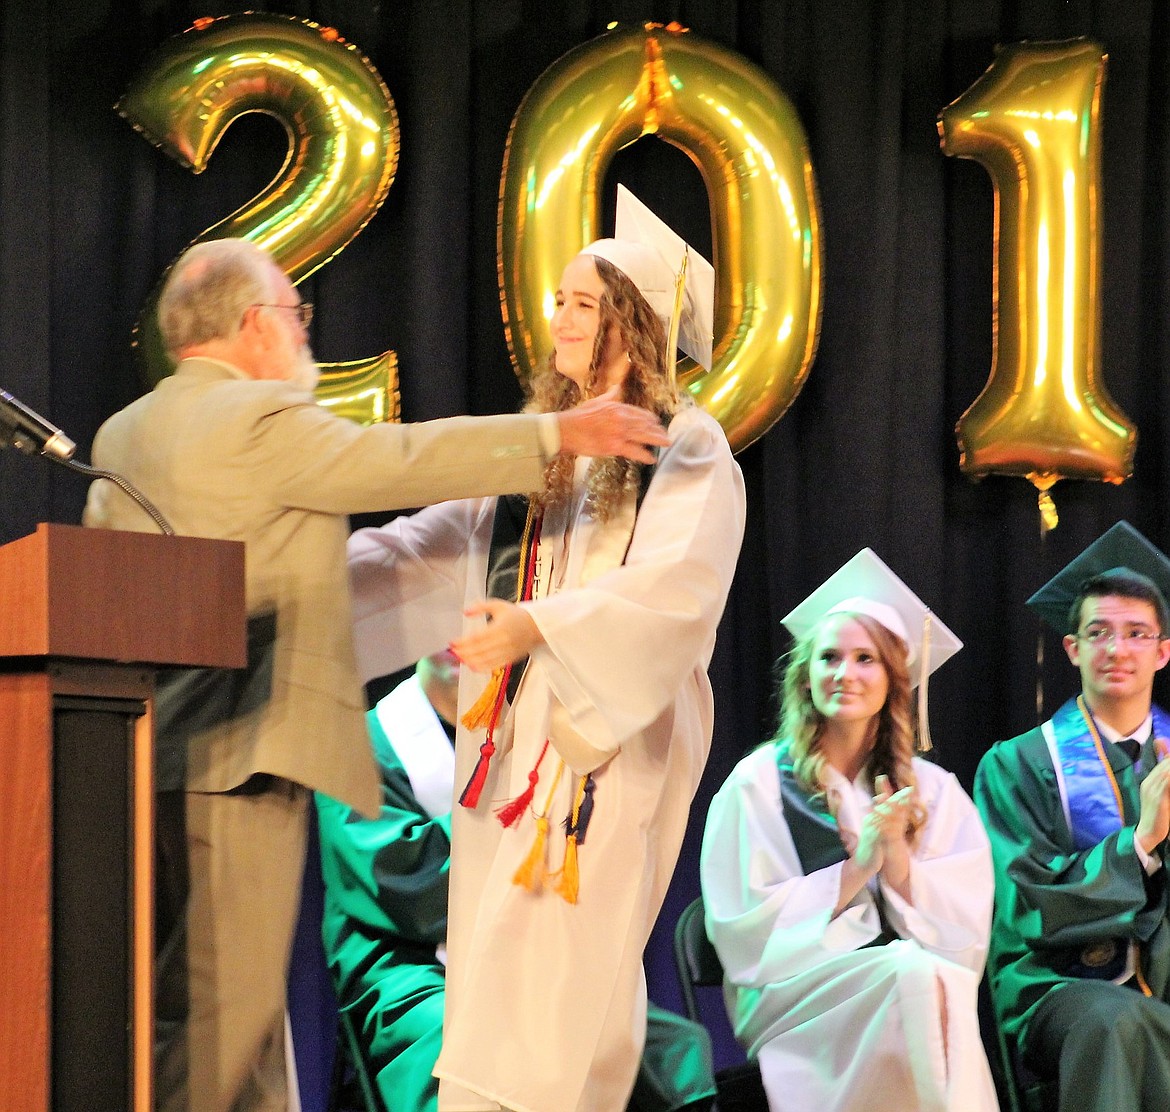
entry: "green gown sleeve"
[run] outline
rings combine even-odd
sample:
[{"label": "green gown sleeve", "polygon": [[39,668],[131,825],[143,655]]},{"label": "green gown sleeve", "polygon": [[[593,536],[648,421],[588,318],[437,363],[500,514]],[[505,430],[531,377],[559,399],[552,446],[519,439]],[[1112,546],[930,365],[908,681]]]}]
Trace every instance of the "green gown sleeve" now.
[{"label": "green gown sleeve", "polygon": [[1166,897],[1164,869],[1148,877],[1133,848],[1138,802],[1137,782],[1129,765],[1114,770],[1125,808],[1125,825],[1088,850],[1076,850],[1063,811],[1055,774],[1042,733],[1038,730],[993,747],[981,761],[975,780],[975,799],[990,837],[996,877],[996,905],[990,962],[992,994],[1008,1033],[1018,1035],[1038,1001],[1052,988],[1071,979],[1089,977],[1110,978],[1121,972],[1129,941],[1149,942],[1165,925]]},{"label": "green gown sleeve", "polygon": [[382,776],[382,803],[378,819],[367,820],[329,797],[317,796],[322,866],[326,888],[322,935],[340,1006],[345,1011],[365,1056],[367,1069],[385,1104],[399,1112],[436,1112],[438,1083],[431,1073],[440,1049],[446,972],[435,951],[446,935],[450,830],[449,815],[431,818],[413,793],[405,771],[372,713],[367,720]]},{"label": "green gown sleeve", "polygon": [[352,929],[391,934],[403,944],[433,951],[446,935],[450,847],[450,814],[433,818],[427,815],[411,790],[409,779],[373,714],[368,722],[382,776],[382,800],[379,818],[368,821],[335,801],[318,795],[320,835],[327,894],[325,917],[326,950],[331,953]]}]

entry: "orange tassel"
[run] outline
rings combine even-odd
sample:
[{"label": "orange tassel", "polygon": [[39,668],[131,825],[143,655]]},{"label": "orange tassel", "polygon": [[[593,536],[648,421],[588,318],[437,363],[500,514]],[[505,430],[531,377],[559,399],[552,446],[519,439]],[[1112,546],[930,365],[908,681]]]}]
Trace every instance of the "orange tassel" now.
[{"label": "orange tassel", "polygon": [[579,878],[577,852],[577,839],[575,834],[570,834],[567,839],[564,862],[556,890],[568,903],[575,905],[578,901],[579,883]]},{"label": "orange tassel", "polygon": [[500,667],[493,671],[485,688],[473,705],[466,711],[461,720],[463,726],[469,730],[474,730],[486,727],[493,723],[494,711],[505,681],[506,667]]},{"label": "orange tassel", "polygon": [[537,833],[532,846],[525,860],[514,874],[513,883],[522,887],[531,892],[538,892],[542,886],[546,875],[545,853],[549,821],[547,816],[540,816],[536,818]]}]

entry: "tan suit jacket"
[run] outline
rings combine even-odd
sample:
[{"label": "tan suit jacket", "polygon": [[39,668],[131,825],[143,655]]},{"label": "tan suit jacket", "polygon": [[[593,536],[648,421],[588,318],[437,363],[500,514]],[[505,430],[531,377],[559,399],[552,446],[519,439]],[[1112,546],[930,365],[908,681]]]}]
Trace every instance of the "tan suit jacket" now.
[{"label": "tan suit jacket", "polygon": [[[366,731],[364,699],[354,663],[345,549],[349,514],[414,507],[453,498],[536,490],[557,433],[549,415],[454,418],[413,425],[382,425],[366,428],[332,415],[291,383],[248,379],[217,360],[188,359],[154,390],[107,420],[92,446],[94,465],[121,474],[151,499],[179,534],[242,541],[246,546],[246,598],[253,625],[269,627],[266,663],[247,676],[206,670],[179,678],[181,714],[166,716],[160,691],[160,722],[171,722],[160,738],[160,789],[182,787],[167,781],[166,769],[186,765],[186,787],[196,791],[230,791],[256,773],[274,774],[324,792],[373,817],[379,810],[379,781]],[[83,521],[90,526],[148,531],[157,528],[143,510],[108,480],[98,480],[90,488]]]}]

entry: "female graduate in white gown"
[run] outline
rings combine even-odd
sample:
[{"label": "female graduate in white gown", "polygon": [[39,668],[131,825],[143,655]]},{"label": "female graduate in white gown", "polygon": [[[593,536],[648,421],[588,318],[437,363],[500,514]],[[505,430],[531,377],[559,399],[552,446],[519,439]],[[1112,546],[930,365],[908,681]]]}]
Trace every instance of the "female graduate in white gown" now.
[{"label": "female graduate in white gown", "polygon": [[[641,1055],[647,1003],[641,957],[673,870],[711,740],[712,700],[706,669],[737,559],[745,512],[742,479],[718,423],[680,397],[665,360],[666,330],[643,296],[642,265],[661,270],[636,244],[613,240],[592,245],[565,268],[553,321],[555,355],[535,387],[535,408],[558,409],[617,384],[624,399],[663,416],[671,442],[653,468],[641,471],[615,460],[560,460],[551,466],[546,488],[527,501],[490,499],[441,505],[353,537],[350,552],[358,654],[367,676],[379,675],[430,649],[425,636],[451,637],[463,663],[455,784],[467,787],[453,812],[447,994],[438,1106],[445,1110],[517,1109],[526,1112],[615,1112],[625,1107]],[[516,570],[497,574],[507,559],[507,517],[515,519]],[[483,672],[511,664],[514,669],[492,686]],[[506,827],[496,813],[511,800],[515,823]]]},{"label": "female graduate in white gown", "polygon": [[[784,673],[780,735],[743,759],[712,801],[702,846],[701,875],[708,931],[725,968],[725,1000],[737,1037],[759,1064],[771,1108],[812,1112],[925,1112],[994,1110],[998,1105],[977,1022],[976,996],[987,950],[993,892],[989,844],[976,810],[953,776],[913,754],[909,628],[921,633],[923,607],[870,551],[865,549],[784,621],[799,636]],[[936,620],[929,671],[959,646]],[[861,585],[868,597],[848,597]]]}]

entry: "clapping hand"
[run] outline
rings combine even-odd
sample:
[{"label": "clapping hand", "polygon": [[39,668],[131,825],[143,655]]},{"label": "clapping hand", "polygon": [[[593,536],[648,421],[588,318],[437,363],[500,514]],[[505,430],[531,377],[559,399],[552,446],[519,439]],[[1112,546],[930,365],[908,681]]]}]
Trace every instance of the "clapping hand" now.
[{"label": "clapping hand", "polygon": [[915,788],[909,785],[893,793],[887,776],[880,775],[876,778],[872,809],[862,819],[860,832],[854,837],[851,832],[842,830],[842,838],[849,856],[842,878],[838,904],[833,914],[839,913],[872,876],[878,875],[910,903],[909,867],[910,855],[907,833],[915,805]]},{"label": "clapping hand", "polygon": [[1140,815],[1135,834],[1135,838],[1148,855],[1165,840],[1170,832],[1170,760],[1166,759],[1170,752],[1170,745],[1165,738],[1156,738],[1154,742],[1157,748],[1158,763],[1141,784],[1140,791]]}]

